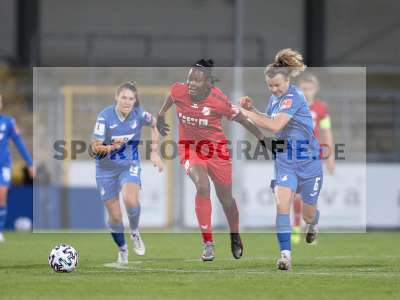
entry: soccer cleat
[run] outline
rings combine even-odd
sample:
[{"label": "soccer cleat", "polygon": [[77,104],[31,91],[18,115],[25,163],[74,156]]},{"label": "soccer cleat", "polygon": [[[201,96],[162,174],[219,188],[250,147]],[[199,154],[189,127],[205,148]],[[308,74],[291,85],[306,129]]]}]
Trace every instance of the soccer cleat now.
[{"label": "soccer cleat", "polygon": [[232,233],[230,234],[231,242],[231,250],[232,254],[235,259],[239,259],[242,257],[243,253],[243,244],[240,236],[239,233]]},{"label": "soccer cleat", "polygon": [[202,261],[213,261],[215,257],[214,248],[214,244],[211,242],[206,242],[204,245],[204,249],[201,256]]},{"label": "soccer cleat", "polygon": [[5,240],[4,236],[2,232],[0,232],[0,242],[5,242]]},{"label": "soccer cleat", "polygon": [[142,240],[139,232],[135,232],[137,233],[132,233],[130,236],[133,243],[133,247],[134,251],[137,255],[141,256],[145,255],[145,246],[143,240]]},{"label": "soccer cleat", "polygon": [[317,225],[307,224],[306,233],[306,242],[310,244],[315,242],[316,240],[317,235],[318,231],[317,230]]},{"label": "soccer cleat", "polygon": [[301,230],[300,226],[297,226],[293,227],[293,230],[291,236],[291,242],[294,244],[299,244],[301,240]]},{"label": "soccer cleat", "polygon": [[125,250],[120,251],[122,250],[120,250],[118,254],[117,264],[123,265],[127,265],[128,263],[128,251],[127,249]]},{"label": "soccer cleat", "polygon": [[281,257],[278,259],[277,264],[276,263],[278,269],[281,270],[287,271],[290,270],[291,266],[291,258],[286,255],[283,253],[281,253]]}]

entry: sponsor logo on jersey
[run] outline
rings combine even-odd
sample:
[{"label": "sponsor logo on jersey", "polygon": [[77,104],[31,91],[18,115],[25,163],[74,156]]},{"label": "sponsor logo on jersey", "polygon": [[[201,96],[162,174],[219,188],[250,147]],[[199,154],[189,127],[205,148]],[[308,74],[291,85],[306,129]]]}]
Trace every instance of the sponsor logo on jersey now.
[{"label": "sponsor logo on jersey", "polygon": [[112,136],[111,139],[112,142],[116,140],[124,140],[122,141],[126,142],[132,139],[135,135],[136,134],[132,134],[128,135],[124,135]]},{"label": "sponsor logo on jersey", "polygon": [[190,106],[193,108],[199,108],[197,103],[194,103]]},{"label": "sponsor logo on jersey", "polygon": [[178,116],[179,118],[182,123],[185,124],[193,126],[208,126],[208,120],[206,119],[201,119],[184,115],[180,112],[179,111]]}]

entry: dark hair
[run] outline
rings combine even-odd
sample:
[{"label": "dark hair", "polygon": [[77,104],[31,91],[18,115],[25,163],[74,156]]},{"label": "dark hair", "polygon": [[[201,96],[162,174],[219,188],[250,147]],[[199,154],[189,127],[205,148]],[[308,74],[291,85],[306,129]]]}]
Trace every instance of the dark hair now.
[{"label": "dark hair", "polygon": [[303,56],[298,52],[289,48],[280,50],[276,55],[273,63],[268,65],[265,70],[265,75],[272,78],[278,74],[283,74],[286,78],[295,77],[305,70],[306,66],[303,62]]},{"label": "dark hair", "polygon": [[212,69],[214,65],[214,61],[211,59],[200,59],[193,64],[192,63],[191,68],[197,69],[204,73],[205,76],[210,80],[211,84],[213,84],[219,80],[212,75]]},{"label": "dark hair", "polygon": [[131,91],[135,94],[136,100],[134,107],[139,107],[140,105],[139,96],[137,86],[135,82],[133,81],[127,81],[118,86],[117,90],[116,91],[116,96],[117,96],[123,91],[121,90],[127,89]]}]

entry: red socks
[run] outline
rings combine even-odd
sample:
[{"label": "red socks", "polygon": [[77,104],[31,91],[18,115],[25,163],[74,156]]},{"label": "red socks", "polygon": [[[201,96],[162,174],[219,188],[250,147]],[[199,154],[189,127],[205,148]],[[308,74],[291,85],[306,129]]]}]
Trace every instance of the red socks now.
[{"label": "red socks", "polygon": [[211,217],[212,209],[211,204],[210,197],[200,196],[196,196],[195,201],[195,211],[198,221],[199,226],[201,231],[204,243],[213,241],[212,234]]},{"label": "red socks", "polygon": [[299,226],[301,225],[302,211],[302,204],[300,199],[296,198],[294,200],[294,220],[294,226]]}]

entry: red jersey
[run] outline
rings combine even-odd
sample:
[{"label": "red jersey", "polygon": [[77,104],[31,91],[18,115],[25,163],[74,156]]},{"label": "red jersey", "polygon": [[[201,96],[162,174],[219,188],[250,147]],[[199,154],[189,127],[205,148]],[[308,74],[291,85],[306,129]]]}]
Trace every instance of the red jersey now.
[{"label": "red jersey", "polygon": [[321,142],[320,139],[320,123],[324,118],[328,116],[328,112],[326,103],[320,100],[316,100],[309,106],[313,121],[314,134],[316,137],[319,143]]},{"label": "red jersey", "polygon": [[188,84],[182,83],[175,83],[171,88],[170,96],[176,106],[176,110],[179,121],[179,141],[186,140],[197,142],[202,141],[207,141],[213,143],[219,143],[227,140],[222,128],[221,121],[223,116],[232,119],[238,114],[237,110],[233,109],[228,97],[217,87],[212,87],[210,93],[205,99],[198,101],[193,101],[190,96],[188,90]]}]

